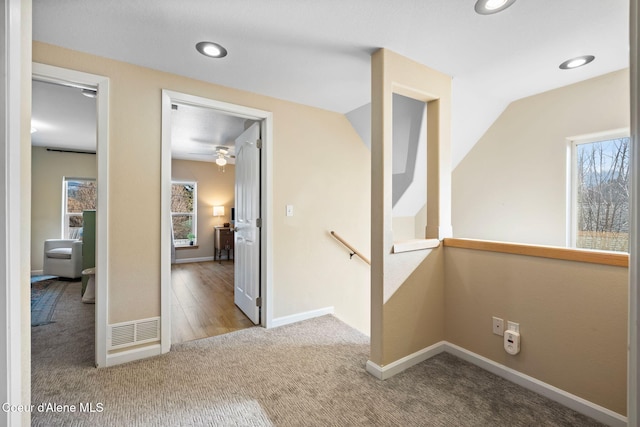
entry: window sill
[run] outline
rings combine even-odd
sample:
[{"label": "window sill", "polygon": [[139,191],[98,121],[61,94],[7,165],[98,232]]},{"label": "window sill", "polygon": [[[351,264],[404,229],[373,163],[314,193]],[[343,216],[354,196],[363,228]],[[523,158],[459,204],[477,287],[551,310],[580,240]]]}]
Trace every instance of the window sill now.
[{"label": "window sill", "polygon": [[196,244],[192,245],[177,245],[174,247],[178,250],[183,249],[197,249],[199,246]]},{"label": "window sill", "polygon": [[419,250],[423,250],[436,248],[440,246],[440,241],[437,239],[413,239],[404,241],[394,242],[392,253],[400,253]]}]

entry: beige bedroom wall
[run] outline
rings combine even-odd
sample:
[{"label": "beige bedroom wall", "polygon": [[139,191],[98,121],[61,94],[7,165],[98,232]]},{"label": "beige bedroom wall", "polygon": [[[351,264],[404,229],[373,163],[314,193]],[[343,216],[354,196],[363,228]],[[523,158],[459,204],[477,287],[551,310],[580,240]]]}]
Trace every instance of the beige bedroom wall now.
[{"label": "beige bedroom wall", "polygon": [[562,246],[566,246],[567,224],[567,138],[575,136],[629,127],[629,69],[615,72],[512,102],[455,169],[453,173],[452,207],[453,229],[455,237]]},{"label": "beige bedroom wall", "polygon": [[[197,221],[197,247],[176,248],[176,260],[207,258],[212,258],[214,254],[214,227],[230,221],[231,209],[234,205],[235,177],[235,165],[227,164],[223,173],[215,163],[174,159],[172,159],[172,180],[193,181],[197,182],[197,210],[198,214]],[[212,217],[213,206],[225,206],[225,217]]]},{"label": "beige bedroom wall", "polygon": [[49,239],[62,238],[63,181],[64,177],[85,178],[97,178],[96,156],[89,154],[54,152],[47,151],[45,147],[33,147],[31,152],[32,162],[31,206],[31,271],[40,271],[43,267],[43,258],[44,240]]},{"label": "beige bedroom wall", "polygon": [[[445,247],[445,333],[447,341],[513,369],[626,416],[626,386],[628,268]],[[521,352],[513,357],[504,351],[502,337],[492,333],[492,316],[516,322],[520,324]]]},{"label": "beige bedroom wall", "polygon": [[451,78],[386,49],[381,49],[372,54],[372,105],[371,236],[372,242],[371,293],[371,362],[380,368],[444,339],[444,266],[441,248],[393,254],[394,236],[392,208],[392,97],[395,92],[427,103],[427,156],[416,161],[427,163],[427,186],[426,237],[435,238],[448,237],[451,221],[450,181],[451,177],[450,140]]},{"label": "beige bedroom wall", "polygon": [[[348,253],[328,234],[331,229],[343,234],[357,249],[369,247],[370,154],[344,115],[233,89],[37,42],[34,46],[34,61],[110,77],[109,175],[109,308],[108,323],[115,323],[160,315],[160,214],[161,90],[166,89],[273,112],[273,226],[273,297],[275,318],[333,306],[338,316],[359,329],[368,331],[369,295],[369,270],[355,259],[349,260]],[[285,204],[294,204],[294,217],[285,217]],[[144,220],[130,221],[132,212],[139,214]],[[211,66],[210,60],[202,58],[203,67]],[[131,183],[136,183],[136,191],[131,191]]]}]

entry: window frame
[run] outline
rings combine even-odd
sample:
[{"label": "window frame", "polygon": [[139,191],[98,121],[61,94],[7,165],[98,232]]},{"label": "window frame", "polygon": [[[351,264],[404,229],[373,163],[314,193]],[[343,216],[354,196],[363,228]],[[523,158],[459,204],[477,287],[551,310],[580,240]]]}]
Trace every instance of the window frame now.
[{"label": "window frame", "polygon": [[[61,236],[62,239],[72,239],[72,238],[69,232],[70,229],[69,224],[70,217],[75,216],[82,217],[83,213],[68,212],[68,183],[81,181],[82,182],[90,182],[97,183],[97,178],[81,177],[68,177],[64,176],[62,184],[62,213]],[[97,209],[97,193],[96,195],[95,204]],[[82,236],[80,236],[79,240],[82,240]]]},{"label": "window frame", "polygon": [[[191,232],[195,237],[193,238],[194,246],[197,245],[198,234],[197,231],[197,216],[198,204],[197,189],[198,185],[197,181],[181,180],[171,180],[171,188],[174,185],[193,185],[193,212],[170,212],[172,234],[173,242],[175,247],[190,247],[190,239],[175,239],[173,232],[173,218],[176,216],[183,216],[187,215],[192,217],[191,226]],[[170,207],[171,205],[171,198],[173,197],[173,193],[171,190],[170,197]]]},{"label": "window frame", "polygon": [[578,192],[577,188],[578,182],[578,169],[577,165],[578,157],[578,146],[586,144],[609,141],[619,139],[630,138],[630,132],[629,128],[622,128],[612,130],[577,136],[567,138],[568,143],[567,170],[567,234],[566,239],[567,243],[567,247],[583,250],[588,250],[604,252],[623,253],[629,253],[622,251],[611,251],[603,249],[597,249],[581,248],[577,247],[578,222]]}]

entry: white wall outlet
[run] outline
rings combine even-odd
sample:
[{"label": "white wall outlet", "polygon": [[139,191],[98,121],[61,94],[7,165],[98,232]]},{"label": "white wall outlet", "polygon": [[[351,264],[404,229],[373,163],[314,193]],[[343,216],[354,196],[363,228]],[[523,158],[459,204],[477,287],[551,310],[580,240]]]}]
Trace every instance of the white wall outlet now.
[{"label": "white wall outlet", "polygon": [[513,331],[519,333],[519,323],[511,322],[513,321],[508,321],[508,325],[507,330]]},{"label": "white wall outlet", "polygon": [[512,330],[507,330],[504,334],[504,348],[507,353],[513,355],[517,355],[520,351],[520,334]]},{"label": "white wall outlet", "polygon": [[494,317],[492,317],[493,323],[493,333],[500,336],[503,336],[504,328],[504,320],[500,318]]},{"label": "white wall outlet", "polygon": [[286,205],[286,216],[289,217],[293,216],[293,205]]}]

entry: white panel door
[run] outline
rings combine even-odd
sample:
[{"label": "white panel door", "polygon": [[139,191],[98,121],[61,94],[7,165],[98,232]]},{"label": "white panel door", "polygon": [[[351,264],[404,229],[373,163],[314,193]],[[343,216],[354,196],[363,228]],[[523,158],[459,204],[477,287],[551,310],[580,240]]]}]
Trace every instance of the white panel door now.
[{"label": "white panel door", "polygon": [[235,304],[257,325],[260,321],[260,308],[257,304],[257,300],[260,295],[260,231],[257,222],[260,217],[260,150],[257,145],[260,135],[260,123],[255,123],[237,138],[235,142],[236,159],[235,204],[235,247],[234,251],[235,261],[234,296]]}]

